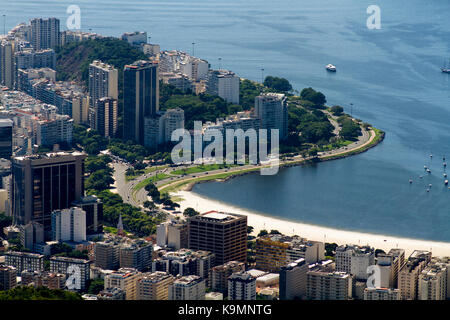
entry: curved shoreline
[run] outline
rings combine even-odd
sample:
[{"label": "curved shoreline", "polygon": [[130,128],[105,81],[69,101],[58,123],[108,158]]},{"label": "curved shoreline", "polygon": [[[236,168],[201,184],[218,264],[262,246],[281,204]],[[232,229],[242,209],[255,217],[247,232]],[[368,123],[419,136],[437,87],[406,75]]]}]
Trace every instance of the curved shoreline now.
[{"label": "curved shoreline", "polygon": [[[343,159],[355,155],[365,152],[381,143],[385,137],[385,132],[378,129],[372,129],[369,131],[374,133],[367,142],[357,148],[333,155],[325,156],[321,156],[311,159],[305,159],[289,161],[280,164],[280,168],[285,168],[304,165],[316,162],[323,162],[333,160]],[[225,174],[218,174],[200,178],[194,177],[183,179],[163,185],[158,188],[161,191],[172,186],[176,186],[168,192],[171,193],[180,190],[191,191],[196,184],[201,183],[212,182],[210,181],[224,182],[231,179],[259,171],[260,169],[268,166],[264,166],[260,167],[256,166],[254,168],[232,171],[228,172],[224,178],[215,178],[215,176],[222,176]]]},{"label": "curved shoreline", "polygon": [[180,191],[173,195],[183,198],[180,204],[182,211],[188,207],[191,207],[201,212],[205,212],[213,210],[236,213],[246,215],[248,219],[248,225],[254,227],[254,235],[256,235],[263,229],[270,230],[275,229],[287,235],[291,235],[295,234],[310,240],[319,241],[323,241],[329,243],[337,243],[338,245],[351,244],[369,245],[373,247],[387,251],[393,248],[400,248],[405,249],[407,256],[415,250],[431,250],[434,256],[450,256],[450,242],[445,242],[429,240],[405,238],[404,237],[338,229],[305,223],[289,219],[272,216],[246,209],[241,208],[219,201],[205,197],[189,191]]}]

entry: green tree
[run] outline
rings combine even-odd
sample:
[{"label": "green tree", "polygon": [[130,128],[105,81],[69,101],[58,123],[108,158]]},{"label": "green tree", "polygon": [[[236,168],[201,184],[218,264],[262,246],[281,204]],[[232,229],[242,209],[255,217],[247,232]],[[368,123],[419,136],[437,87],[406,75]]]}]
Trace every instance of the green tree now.
[{"label": "green tree", "polygon": [[336,105],[332,107],[331,106],[330,111],[331,113],[336,116],[340,116],[342,115],[344,110],[341,106]]},{"label": "green tree", "polygon": [[194,209],[190,207],[187,208],[183,211],[183,215],[187,217],[191,217],[195,216],[199,214],[199,212]]},{"label": "green tree", "polygon": [[258,233],[258,237],[262,237],[263,236],[268,235],[268,231],[264,229],[262,230]]},{"label": "green tree", "polygon": [[271,76],[267,76],[264,81],[264,86],[265,86],[278,92],[286,93],[292,91],[292,86],[287,79],[283,78],[275,77]]}]

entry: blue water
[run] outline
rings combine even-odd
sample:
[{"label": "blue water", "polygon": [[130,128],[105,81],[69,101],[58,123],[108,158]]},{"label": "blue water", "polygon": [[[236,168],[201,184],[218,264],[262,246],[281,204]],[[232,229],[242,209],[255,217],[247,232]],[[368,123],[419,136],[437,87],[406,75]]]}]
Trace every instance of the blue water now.
[{"label": "blue water", "polygon": [[[442,154],[447,154],[450,164],[450,76],[440,72],[439,68],[450,55],[450,1],[396,0],[379,0],[375,3],[381,7],[381,30],[369,30],[366,26],[366,8],[374,2],[365,0],[269,1],[206,0],[202,1],[86,1],[22,1],[1,5],[2,14],[6,14],[7,28],[36,16],[57,16],[65,23],[67,5],[79,4],[82,14],[82,30],[117,36],[126,31],[147,31],[152,42],[160,44],[163,49],[176,49],[192,52],[192,42],[195,42],[195,55],[207,59],[213,67],[218,67],[218,57],[222,58],[222,66],[234,71],[242,77],[260,81],[264,67],[264,75],[275,75],[288,78],[296,89],[311,86],[324,92],[330,105],[340,104],[349,112],[349,104],[354,103],[353,114],[387,132],[385,142],[364,154],[341,160],[282,170],[277,176],[250,175],[221,183],[198,184],[193,190],[202,195],[262,213],[319,225],[384,234],[450,242],[450,191],[443,184]],[[336,74],[327,73],[323,66],[331,62],[339,68]],[[423,169],[424,164],[431,166],[432,176],[427,176]],[[426,186],[433,183],[432,192],[426,193]],[[407,182],[411,176],[415,182],[411,185]],[[435,155],[430,163],[429,153]]]}]

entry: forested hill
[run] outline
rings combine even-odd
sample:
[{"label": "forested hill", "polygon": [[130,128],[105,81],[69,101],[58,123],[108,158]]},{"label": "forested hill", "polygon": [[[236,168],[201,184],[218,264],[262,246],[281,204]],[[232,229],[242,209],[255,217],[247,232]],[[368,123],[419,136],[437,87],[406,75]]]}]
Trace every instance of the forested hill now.
[{"label": "forested hill", "polygon": [[86,40],[81,42],[73,42],[56,49],[57,57],[57,76],[59,80],[68,80],[83,81],[87,87],[89,72],[89,64],[94,60],[99,60],[105,63],[113,65],[119,70],[119,88],[121,88],[121,83],[122,79],[121,74],[125,65],[135,62],[136,60],[147,59],[146,55],[137,48],[131,46],[128,42],[115,38],[103,38],[99,39]]}]

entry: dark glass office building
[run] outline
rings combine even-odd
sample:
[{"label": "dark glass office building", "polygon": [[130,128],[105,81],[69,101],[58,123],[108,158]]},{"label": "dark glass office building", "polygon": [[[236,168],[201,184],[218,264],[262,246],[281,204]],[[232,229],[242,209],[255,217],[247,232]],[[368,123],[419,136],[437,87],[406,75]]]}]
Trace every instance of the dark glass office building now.
[{"label": "dark glass office building", "polygon": [[77,152],[71,153],[59,152],[61,153],[53,153],[12,158],[12,200],[13,223],[16,225],[24,225],[30,222],[37,222],[43,225],[46,233],[46,237],[50,236],[51,226],[51,213],[55,210],[70,208],[72,203],[84,196],[84,161],[86,154]]},{"label": "dark glass office building", "polygon": [[123,94],[124,100],[123,125],[123,135],[124,139],[133,140],[143,145],[145,132],[144,123],[144,118],[152,118],[156,116],[156,113],[159,109],[159,91],[158,68],[158,64],[150,61],[138,61],[130,65],[124,66],[124,90]]},{"label": "dark glass office building", "polygon": [[7,119],[0,119],[0,158],[9,159],[12,155],[12,135],[13,123],[11,120]]}]

